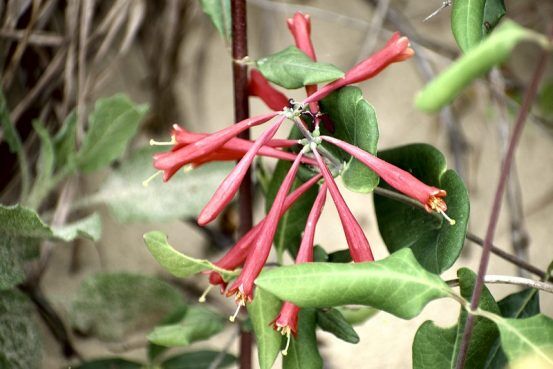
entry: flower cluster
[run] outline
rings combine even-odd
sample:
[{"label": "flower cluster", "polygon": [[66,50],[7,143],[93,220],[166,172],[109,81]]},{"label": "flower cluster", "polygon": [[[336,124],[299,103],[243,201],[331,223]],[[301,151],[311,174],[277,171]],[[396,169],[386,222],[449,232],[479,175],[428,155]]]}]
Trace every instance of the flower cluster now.
[{"label": "flower cluster", "polygon": [[[259,155],[291,161],[291,166],[278,191],[268,214],[248,232],[220,259],[214,263],[218,267],[231,270],[242,266],[241,274],[228,286],[219,273],[211,271],[209,278],[210,286],[220,286],[222,292],[229,296],[234,296],[238,306],[232,320],[236,317],[239,309],[254,298],[254,282],[267,261],[280,218],[307,190],[319,183],[318,195],[310,212],[295,263],[311,262],[313,258],[313,244],[316,225],[321,214],[328,190],[337,209],[353,262],[369,262],[374,260],[370,245],[361,227],[352,213],[339,190],[334,178],[343,167],[321,144],[323,141],[338,147],[356,158],[375,172],[387,183],[400,192],[420,202],[429,212],[435,211],[444,215],[447,208],[443,198],[446,194],[444,190],[424,184],[409,173],[353,145],[331,136],[319,135],[319,122],[322,116],[319,110],[318,101],[341,87],[369,79],[391,64],[405,60],[413,55],[408,39],[395,33],[382,49],[349,70],[344,77],[328,84],[319,89],[316,85],[306,86],[307,98],[301,102],[294,102],[272,87],[262,74],[255,70],[250,73],[250,95],[260,97],[273,112],[244,120],[212,134],[191,133],[175,125],[172,132],[171,151],[154,155],[154,167],[161,171],[166,182],[181,168],[195,167],[211,161],[238,160],[237,164],[218,188],[198,217],[198,223],[203,226],[213,221],[233,198],[255,157]],[[310,18],[297,12],[293,18],[287,21],[297,47],[314,60],[315,54],[310,37]],[[290,302],[285,302],[279,314],[272,323],[275,329],[288,337],[296,334],[299,308]],[[306,137],[301,140],[282,140],[273,138],[285,121],[292,121]],[[291,192],[292,185],[302,164],[313,168],[313,177]],[[250,128],[267,123],[267,129],[254,141],[237,138],[238,134]],[[302,121],[306,113],[314,119],[310,127]]]}]

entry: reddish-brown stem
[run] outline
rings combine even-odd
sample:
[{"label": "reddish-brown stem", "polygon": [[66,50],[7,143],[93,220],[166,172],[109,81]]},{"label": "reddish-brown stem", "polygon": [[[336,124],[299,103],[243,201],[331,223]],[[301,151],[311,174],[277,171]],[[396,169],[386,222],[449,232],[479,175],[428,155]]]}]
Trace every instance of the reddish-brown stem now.
[{"label": "reddish-brown stem", "polygon": [[[247,27],[246,4],[245,0],[231,0],[231,7],[233,75],[235,120],[238,122],[249,117],[247,65],[241,61],[248,56],[247,41]],[[253,225],[252,202],[252,186],[251,175],[249,169],[239,189],[239,213],[240,219],[239,232],[240,236],[244,235]],[[250,369],[252,366],[252,333],[242,330],[240,338],[240,369]],[[240,138],[249,139],[249,129],[240,135]]]},{"label": "reddish-brown stem", "polygon": [[[509,141],[507,151],[502,163],[500,175],[495,194],[483,247],[477,278],[471,300],[470,309],[475,310],[478,306],[484,283],[484,277],[486,273],[489,261],[491,249],[496,228],[499,218],[502,202],[509,173],[513,160],[515,151],[525,124],[527,116],[537,92],[539,83],[544,73],[547,64],[549,53],[544,51],[533,74],[531,82],[526,91],[523,102],[519,111],[513,131]],[[465,362],[474,325],[474,314],[469,314],[467,319],[455,368],[458,369],[463,369]]]}]

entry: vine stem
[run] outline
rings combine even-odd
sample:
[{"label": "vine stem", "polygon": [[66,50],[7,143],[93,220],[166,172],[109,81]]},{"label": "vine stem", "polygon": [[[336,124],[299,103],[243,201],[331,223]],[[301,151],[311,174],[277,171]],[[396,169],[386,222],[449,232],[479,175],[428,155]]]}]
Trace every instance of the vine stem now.
[{"label": "vine stem", "polygon": [[[235,121],[239,122],[249,117],[248,84],[248,64],[240,62],[248,56],[246,2],[245,0],[231,0],[231,22],[232,36],[231,40],[234,96],[234,103]],[[252,198],[253,196],[252,187],[251,173],[249,169],[239,189],[239,233],[241,237],[253,226]],[[252,333],[241,329],[240,340],[240,369],[251,369],[252,365]],[[250,134],[248,129],[239,136],[249,140]]]},{"label": "vine stem", "polygon": [[[525,93],[523,102],[519,111],[513,131],[508,144],[507,150],[502,163],[500,175],[496,190],[486,233],[475,286],[471,299],[470,309],[475,311],[478,307],[484,283],[484,279],[488,266],[493,240],[498,222],[507,181],[514,156],[515,151],[518,144],[530,109],[533,101],[536,96],[539,83],[544,73],[549,57],[549,53],[543,50],[536,68],[533,74],[531,82]],[[465,364],[466,359],[474,325],[474,315],[468,315],[455,367],[457,369],[463,369]]]},{"label": "vine stem", "polygon": [[[484,278],[484,283],[489,284],[506,284],[515,285],[533,288],[541,290],[549,293],[553,293],[553,285],[549,283],[534,280],[522,277],[515,276],[499,275],[485,275]],[[445,282],[451,287],[459,286],[459,279],[455,279],[451,280]]]}]

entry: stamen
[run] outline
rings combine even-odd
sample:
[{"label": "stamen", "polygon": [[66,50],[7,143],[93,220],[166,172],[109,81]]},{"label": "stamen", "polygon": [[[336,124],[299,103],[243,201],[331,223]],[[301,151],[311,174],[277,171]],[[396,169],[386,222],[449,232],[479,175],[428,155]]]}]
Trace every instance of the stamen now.
[{"label": "stamen", "polygon": [[288,351],[291,339],[290,329],[289,327],[285,327],[281,332],[287,336],[287,340],[285,348],[281,351],[282,355],[285,356],[288,354]]},{"label": "stamen", "polygon": [[154,139],[150,139],[150,146],[171,146],[175,144],[176,144],[176,139],[174,135],[172,135],[171,138],[172,139],[168,142],[155,141]]},{"label": "stamen", "polygon": [[205,290],[199,298],[198,300],[200,303],[204,303],[206,301],[206,297],[209,293],[213,287],[213,286],[211,283]]},{"label": "stamen", "polygon": [[235,312],[232,316],[229,317],[229,320],[232,322],[234,322],[242,306],[246,306],[245,305],[244,301],[240,300],[239,300],[237,308]]},{"label": "stamen", "polygon": [[160,170],[161,171],[158,171],[142,182],[142,184],[144,187],[148,187],[149,183],[158,176],[164,172]]},{"label": "stamen", "polygon": [[456,221],[448,216],[442,209],[438,208],[437,211],[448,221],[450,225],[455,225],[456,223]]}]

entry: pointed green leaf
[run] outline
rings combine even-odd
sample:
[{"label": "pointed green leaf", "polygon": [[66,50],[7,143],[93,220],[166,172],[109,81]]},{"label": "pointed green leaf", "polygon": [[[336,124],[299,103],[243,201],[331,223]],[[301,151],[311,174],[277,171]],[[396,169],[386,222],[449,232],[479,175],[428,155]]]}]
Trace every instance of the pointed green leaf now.
[{"label": "pointed green leaf", "polygon": [[436,112],[453,101],[458,94],[475,79],[485,74],[493,67],[505,61],[519,42],[527,40],[535,42],[546,48],[551,48],[551,42],[543,35],[522,27],[511,21],[504,21],[493,33],[479,44],[471,49],[442,73],[428,84],[417,95],[415,103],[418,109],[428,112]]},{"label": "pointed green leaf", "polygon": [[[160,369],[209,369],[212,363],[219,359],[219,356],[223,353],[215,351],[201,350],[203,351],[188,352],[171,357],[162,363]],[[236,363],[237,358],[231,354],[225,353],[223,356],[222,361],[218,364],[217,368],[226,368]]]},{"label": "pointed green leaf", "polygon": [[76,132],[77,116],[75,111],[72,111],[65,119],[60,130],[56,134],[53,139],[56,161],[56,168],[59,169],[66,167],[72,170],[76,167]]},{"label": "pointed green leaf", "polygon": [[323,330],[332,334],[343,341],[354,344],[359,342],[359,337],[351,325],[338,309],[332,308],[328,309],[317,309],[316,313],[317,325]]},{"label": "pointed green leaf", "polygon": [[197,306],[193,306],[188,308],[182,320],[175,324],[164,325],[156,327],[147,337],[149,341],[155,344],[168,347],[186,346],[194,342],[207,339],[223,330],[225,326],[224,319],[219,315],[206,308]]},{"label": "pointed green leaf", "polygon": [[34,120],[33,125],[34,129],[40,139],[40,151],[36,166],[36,174],[32,188],[27,202],[29,206],[34,208],[39,206],[41,201],[43,201],[49,190],[51,189],[50,184],[54,170],[55,160],[54,147],[49,133],[41,122]]},{"label": "pointed green leaf", "polygon": [[483,36],[482,28],[484,20],[484,9],[486,0],[456,0],[453,4],[451,14],[451,25],[453,34],[458,45],[463,52],[466,52],[480,42]]},{"label": "pointed green leaf", "polygon": [[196,217],[215,191],[217,187],[231,170],[235,164],[225,162],[209,163],[186,173],[179,171],[170,181],[165,183],[159,178],[153,180],[145,187],[142,182],[155,171],[152,165],[152,156],[157,150],[150,148],[146,148],[136,152],[116,170],[112,172],[100,189],[100,191],[84,202],[90,205],[101,203],[106,204],[115,218],[120,222],[155,222],[192,217]]},{"label": "pointed green leaf", "polygon": [[230,0],[200,0],[200,2],[203,12],[208,16],[215,27],[223,39],[227,42],[229,42],[231,38],[231,13]]},{"label": "pointed green leaf", "polygon": [[[174,311],[170,313],[161,320],[157,325],[158,326],[169,325],[177,323],[183,320],[188,308],[187,306],[181,306]],[[157,357],[158,357],[169,349],[167,348],[169,347],[157,345],[151,342],[148,345],[148,360],[151,362],[155,361]]]},{"label": "pointed green leaf", "polygon": [[283,356],[283,369],[323,369],[323,361],[320,355],[316,338],[316,313],[314,309],[303,309],[299,311],[298,322],[298,333],[297,337],[291,337],[290,345],[288,350],[287,355]]},{"label": "pointed green leaf", "polygon": [[70,368],[79,369],[142,369],[145,367],[140,363],[136,362],[127,360],[122,358],[106,358],[104,359],[97,359],[85,362],[77,366],[73,366]]},{"label": "pointed green leaf", "polygon": [[2,128],[3,134],[3,138],[7,143],[11,153],[17,153],[23,150],[21,139],[17,131],[11,121],[9,108],[8,108],[4,93],[2,89],[0,89],[0,123]]},{"label": "pointed green leaf", "polygon": [[85,172],[90,172],[106,166],[122,155],[130,141],[136,133],[139,125],[147,111],[147,107],[143,105],[136,105],[126,96],[120,94],[107,98],[100,99],[96,102],[94,110],[89,116],[88,129],[82,145],[77,155],[77,163],[80,169]]},{"label": "pointed green leaf", "polygon": [[354,325],[362,324],[371,318],[380,311],[376,309],[371,307],[350,307],[345,306],[341,307],[336,307],[341,313],[349,324]]},{"label": "pointed green leaf", "polygon": [[[428,272],[418,264],[410,249],[404,249],[380,261],[354,264],[319,263],[309,263],[276,268],[262,274],[255,282],[258,286],[269,291],[282,300],[290,301],[302,307],[328,307],[352,304],[369,305],[402,318],[409,319],[419,314],[422,309],[429,301],[449,295],[449,289],[443,280],[433,274]],[[393,289],[394,293],[390,294]]]},{"label": "pointed green leaf", "polygon": [[[321,110],[330,117],[334,125],[335,131],[331,134],[337,138],[352,144],[372,154],[376,154],[379,135],[377,118],[373,107],[363,98],[361,90],[356,87],[344,87],[328,96],[320,102]],[[347,161],[347,166],[341,175],[346,187],[352,191],[366,193],[372,191],[378,184],[379,178],[373,171],[356,159],[341,150],[336,148],[337,153],[342,160]]]},{"label": "pointed green leaf", "polygon": [[506,10],[504,0],[485,0],[484,15],[482,29],[483,34],[486,35],[490,33],[494,29],[505,14]]},{"label": "pointed green leaf", "polygon": [[258,355],[259,365],[261,369],[271,369],[277,357],[281,347],[282,337],[280,333],[273,329],[271,322],[276,318],[279,313],[282,303],[278,298],[263,289],[259,288],[255,290],[255,297],[252,303],[247,305],[248,314],[251,320],[258,350]]},{"label": "pointed green leaf", "polygon": [[[422,209],[377,195],[373,196],[378,224],[381,235],[389,251],[393,252],[406,247],[411,248],[419,263],[429,271],[439,274],[450,267],[458,258],[462,249],[468,224],[469,210],[469,199],[467,191],[460,177],[453,170],[447,170],[445,159],[439,151],[430,145],[422,144],[413,144],[383,151],[379,153],[379,157],[409,172],[425,183],[446,190],[448,195],[444,198],[448,206],[447,214],[456,221],[456,225],[451,225],[443,218],[429,213]],[[382,183],[382,187],[390,189],[386,184]]]},{"label": "pointed green leaf", "polygon": [[332,81],[343,77],[345,74],[332,64],[314,62],[310,57],[294,46],[290,47],[257,61],[257,67],[266,79],[278,85],[288,89],[294,89],[309,85]]},{"label": "pointed green leaf", "polygon": [[[507,296],[498,303],[502,316],[508,318],[527,318],[539,314],[540,310],[539,305],[539,297],[538,290],[534,289],[526,289]],[[500,338],[498,337],[488,356],[486,364],[483,368],[488,369],[502,369],[506,367],[508,363],[507,358],[501,346]]]},{"label": "pointed green leaf", "polygon": [[4,235],[43,238],[47,238],[52,237],[53,234],[50,228],[43,222],[35,211],[17,204],[12,206],[6,206],[0,205],[0,234]]},{"label": "pointed green leaf", "polygon": [[74,328],[83,333],[90,334],[107,341],[123,339],[129,333],[153,327],[159,319],[183,305],[181,292],[171,285],[159,279],[130,273],[99,273],[86,279],[80,286],[72,302],[71,309],[71,318]]},{"label": "pointed green leaf", "polygon": [[0,237],[0,290],[6,290],[14,287],[25,280],[25,274],[23,269],[18,251],[17,239],[9,236]]},{"label": "pointed green leaf", "polygon": [[[467,317],[466,311],[462,308],[457,325],[450,328],[442,328],[435,325],[432,321],[427,321],[420,326],[415,336],[412,347],[413,369],[454,369]],[[466,360],[465,368],[482,368],[486,362],[488,354],[498,336],[498,331],[494,324],[488,320],[481,317],[476,317]],[[476,275],[468,269],[464,268],[458,271],[458,276],[460,281],[461,295],[466,299],[470,300],[475,283]],[[479,305],[480,308],[497,314],[500,310],[488,289],[484,287]]]},{"label": "pointed green leaf", "polygon": [[157,261],[163,267],[169,272],[177,277],[183,278],[208,270],[213,270],[218,272],[227,280],[231,277],[237,275],[237,273],[219,268],[207,260],[189,257],[175,250],[167,241],[167,236],[161,232],[157,231],[153,231],[144,234],[144,240],[149,250]]},{"label": "pointed green leaf", "polygon": [[17,290],[11,290],[9,291],[0,291],[0,367],[3,369],[37,369],[41,368],[41,342],[39,330],[34,321],[33,314],[33,307],[27,297]]},{"label": "pointed green leaf", "polygon": [[73,240],[79,237],[86,238],[93,241],[98,241],[101,236],[102,228],[101,219],[98,213],[94,213],[86,217],[60,227],[53,227],[52,229],[55,237],[68,242]]}]

